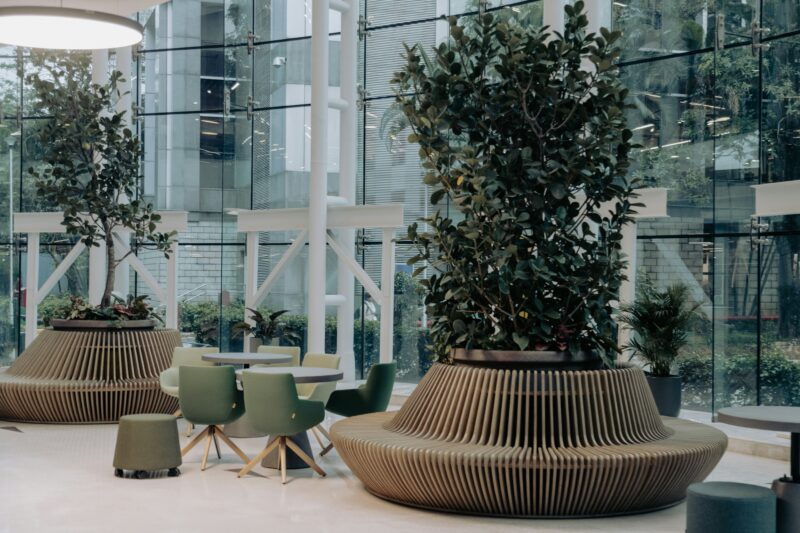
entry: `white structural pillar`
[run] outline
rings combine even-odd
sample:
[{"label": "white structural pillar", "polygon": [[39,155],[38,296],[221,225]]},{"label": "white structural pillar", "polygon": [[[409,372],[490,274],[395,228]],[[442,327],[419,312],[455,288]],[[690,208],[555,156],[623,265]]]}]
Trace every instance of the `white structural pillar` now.
[{"label": "white structural pillar", "polygon": [[38,322],[38,292],[39,284],[38,280],[39,266],[39,254],[40,234],[33,232],[28,234],[27,239],[27,262],[26,285],[26,312],[25,343],[26,347],[32,342],[36,335]]},{"label": "white structural pillar", "polygon": [[330,0],[313,0],[312,18],[311,97],[311,167],[309,192],[308,259],[308,335],[307,344],[309,352],[323,353],[326,349],[324,345],[326,274],[327,184],[328,129],[329,83],[329,40]]},{"label": "white structural pillar", "polygon": [[[339,193],[346,205],[354,205],[356,200],[357,146],[357,69],[359,0],[346,0],[346,8],[341,14],[340,70],[340,97],[346,104],[340,115]],[[338,295],[344,299],[338,299],[337,316],[337,353],[340,357],[345,381],[355,381],[354,328],[354,274],[340,258],[338,265]],[[346,228],[338,230],[338,237],[346,255],[355,256],[355,228]]]},{"label": "white structural pillar", "polygon": [[[122,73],[125,81],[120,88],[122,94],[117,102],[116,107],[117,112],[126,112],[125,120],[131,128],[133,125],[131,120],[132,106],[132,49],[128,47],[116,49],[116,69]],[[114,283],[115,291],[123,295],[130,293],[130,269],[128,261],[123,261],[118,267],[115,272],[115,279]],[[129,232],[119,232],[120,236],[125,240],[129,239]],[[167,324],[167,327],[176,327]],[[170,308],[168,304],[167,309]]]},{"label": "white structural pillar", "polygon": [[[88,293],[90,304],[95,305],[99,305],[104,291],[106,266],[106,252],[104,243],[100,243],[100,246],[91,246],[89,252],[89,284]],[[96,84],[105,84],[108,80],[108,50],[103,49],[92,51],[92,81]]]},{"label": "white structural pillar", "polygon": [[394,313],[394,286],[395,252],[394,236],[396,231],[392,228],[383,228],[382,249],[381,310],[380,333],[380,350],[379,355],[381,364],[393,361],[393,335]]}]

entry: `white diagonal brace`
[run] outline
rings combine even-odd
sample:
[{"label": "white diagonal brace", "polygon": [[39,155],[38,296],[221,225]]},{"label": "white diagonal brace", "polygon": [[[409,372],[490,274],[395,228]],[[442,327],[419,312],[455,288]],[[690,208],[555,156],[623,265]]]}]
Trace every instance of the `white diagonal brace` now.
[{"label": "white diagonal brace", "polygon": [[65,275],[67,271],[85,249],[85,244],[79,241],[51,274],[45,282],[39,289],[36,296],[36,303],[41,304],[44,299],[52,290],[61,278]]},{"label": "white diagonal brace", "polygon": [[337,255],[348,267],[352,271],[354,275],[376,302],[383,302],[383,297],[381,289],[375,283],[364,269],[357,263],[353,257],[347,254],[342,246],[329,230],[327,240],[328,243]]},{"label": "white diagonal brace", "polygon": [[[126,258],[130,265],[142,278],[154,293],[157,299],[162,302],[167,302],[167,297],[166,293],[144,263],[135,254],[131,254]],[[118,257],[122,257],[130,251],[130,247],[121,239],[119,235],[114,234],[114,238],[117,251]]]},{"label": "white diagonal brace", "polygon": [[303,230],[298,235],[286,251],[256,292],[251,304],[255,309],[264,299],[268,295],[270,290],[282,272],[306,244],[307,231]]}]

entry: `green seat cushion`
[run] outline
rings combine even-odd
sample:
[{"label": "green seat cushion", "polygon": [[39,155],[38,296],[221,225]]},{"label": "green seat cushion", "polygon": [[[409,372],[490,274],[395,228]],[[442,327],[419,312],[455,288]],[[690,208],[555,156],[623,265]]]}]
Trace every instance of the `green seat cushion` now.
[{"label": "green seat cushion", "polygon": [[709,482],[692,484],[687,491],[687,533],[705,533],[709,532],[722,533],[773,533],[776,529],[776,496],[769,488],[734,482]]},{"label": "green seat cushion", "polygon": [[179,440],[176,418],[172,415],[160,414],[137,414],[120,417],[113,466],[117,469],[150,471],[175,468],[181,465],[181,458]]}]

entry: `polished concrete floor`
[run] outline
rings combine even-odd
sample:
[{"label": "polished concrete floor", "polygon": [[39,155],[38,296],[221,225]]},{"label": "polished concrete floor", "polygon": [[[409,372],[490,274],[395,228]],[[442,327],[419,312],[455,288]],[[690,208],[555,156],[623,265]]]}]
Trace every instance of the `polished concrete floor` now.
[{"label": "polished concrete floor", "polygon": [[[212,461],[204,473],[199,470],[200,446],[185,459],[180,478],[115,479],[111,465],[117,426],[58,426],[17,424],[0,421],[0,532],[58,531],[73,532],[148,532],[213,531],[225,533],[257,531],[288,532],[295,531],[312,532],[343,531],[350,532],[496,531],[679,532],[684,530],[684,504],[655,513],[617,518],[577,520],[510,520],[469,517],[421,511],[388,503],[370,496],[334,452],[318,462],[329,474],[324,480],[306,471],[294,472],[289,483],[283,486],[275,472],[257,468],[256,474],[239,480],[235,474],[239,467],[234,454],[223,447],[223,462]],[[788,463],[728,452],[710,478],[718,480],[732,480],[765,485],[788,470]],[[237,439],[237,443],[251,456],[263,447],[265,439]]]}]

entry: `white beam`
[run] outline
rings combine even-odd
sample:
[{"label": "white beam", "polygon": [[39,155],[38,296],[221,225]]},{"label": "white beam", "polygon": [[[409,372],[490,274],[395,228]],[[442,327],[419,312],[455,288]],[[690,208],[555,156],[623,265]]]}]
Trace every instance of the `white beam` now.
[{"label": "white beam", "polygon": [[755,216],[764,217],[791,215],[800,213],[800,180],[789,181],[756,185],[752,186],[755,191]]},{"label": "white beam", "polygon": [[[128,258],[132,268],[141,276],[143,281],[149,286],[159,300],[164,303],[168,302],[166,291],[163,289],[144,263],[134,254],[130,254]],[[117,234],[114,237],[116,249],[119,258],[130,251],[128,244],[123,241]]]},{"label": "white beam", "polygon": [[327,239],[329,245],[355,276],[365,289],[372,297],[379,304],[383,302],[383,298],[382,291],[351,255],[347,254],[345,250],[333,236],[329,234]]},{"label": "white beam", "polygon": [[[262,284],[255,293],[249,305],[250,307],[254,308],[261,304],[281,274],[294,258],[302,249],[306,243],[307,231],[302,231],[284,253],[280,260],[271,270],[269,274]],[[257,286],[257,280],[252,279],[253,287]],[[248,234],[248,238],[252,235],[258,235],[254,232]],[[248,259],[250,253],[248,246]]]},{"label": "white beam", "polygon": [[349,3],[343,0],[330,0],[330,9],[331,9],[344,14],[350,11],[351,7]]},{"label": "white beam", "polygon": [[339,294],[333,295],[326,295],[325,300],[326,306],[335,306],[337,307],[346,304],[346,296]]},{"label": "white beam", "polygon": [[26,347],[30,345],[36,337],[38,322],[38,283],[39,261],[39,251],[40,237],[39,233],[29,233],[27,239],[27,263],[26,286],[26,312],[25,345]]},{"label": "white beam", "polygon": [[[341,206],[328,208],[327,227],[331,229],[346,228],[398,228],[404,226],[402,204]],[[245,233],[255,231],[284,231],[308,229],[309,209],[304,208],[239,211],[238,215],[237,231]]]},{"label": "white beam", "polygon": [[37,291],[36,304],[41,304],[44,299],[52,290],[61,278],[65,275],[67,271],[85,249],[85,245],[79,241],[71,250],[66,257],[62,260],[58,266],[50,275],[43,285]]},{"label": "white beam", "polygon": [[179,247],[177,242],[173,242],[170,247],[170,254],[167,260],[167,278],[165,300],[164,302],[166,311],[165,322],[166,328],[173,329],[178,329],[179,322],[178,311],[178,261]]},{"label": "white beam", "polygon": [[348,101],[341,98],[330,98],[328,104],[331,109],[335,109],[337,110],[344,111],[348,109],[350,105]]},{"label": "white beam", "polygon": [[[65,233],[65,228],[62,223],[63,219],[63,212],[36,212],[32,213],[14,213],[14,228],[16,233],[27,233],[31,232],[40,233]],[[158,225],[158,231],[165,232],[175,231],[180,232],[186,231],[188,227],[188,213],[185,211],[160,211],[155,212],[161,216],[161,220]]]}]

